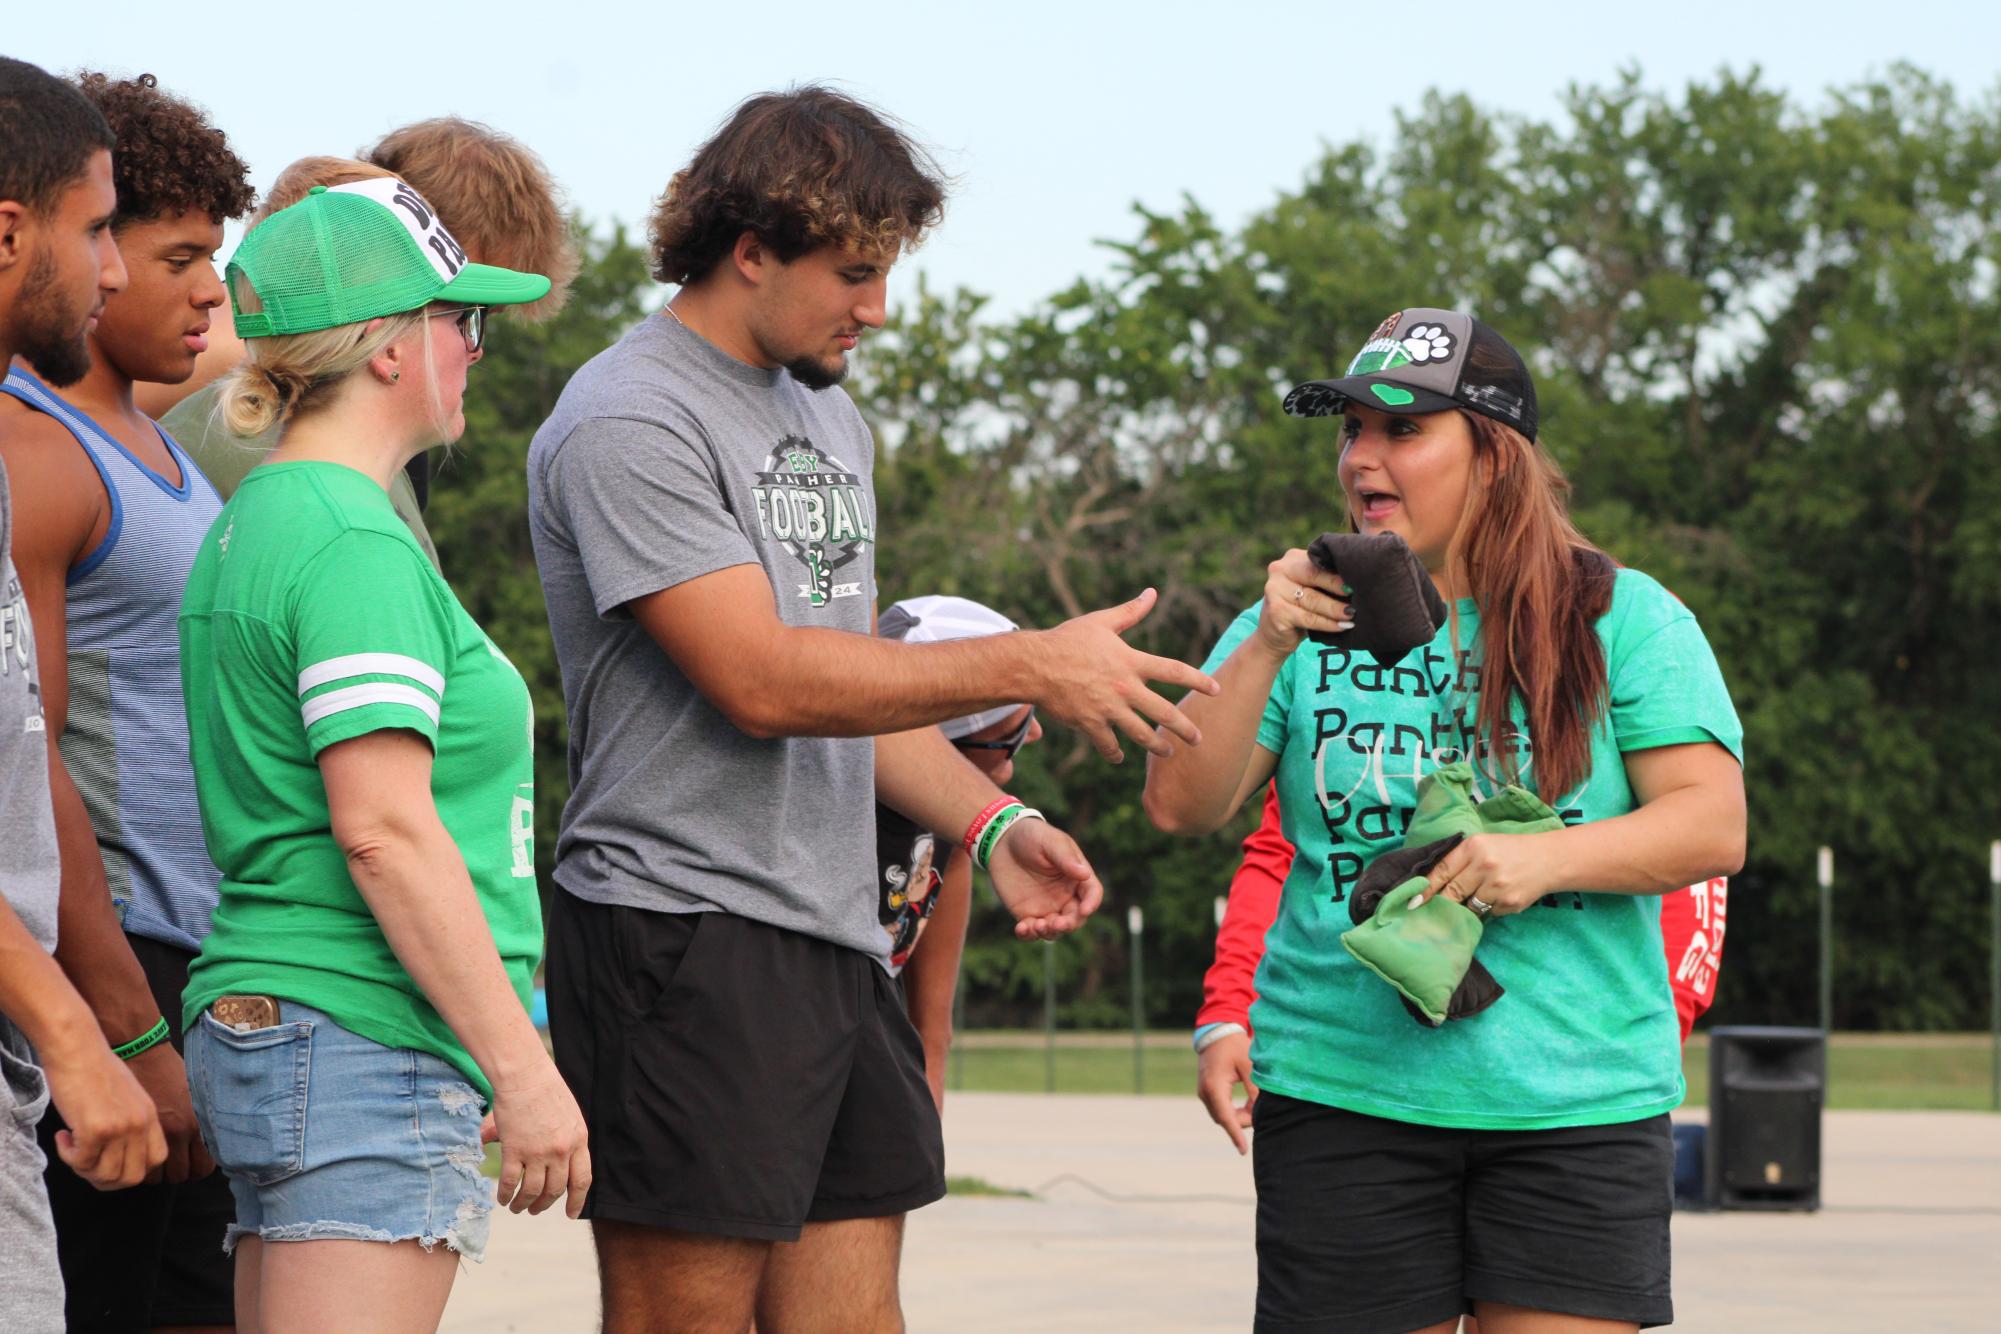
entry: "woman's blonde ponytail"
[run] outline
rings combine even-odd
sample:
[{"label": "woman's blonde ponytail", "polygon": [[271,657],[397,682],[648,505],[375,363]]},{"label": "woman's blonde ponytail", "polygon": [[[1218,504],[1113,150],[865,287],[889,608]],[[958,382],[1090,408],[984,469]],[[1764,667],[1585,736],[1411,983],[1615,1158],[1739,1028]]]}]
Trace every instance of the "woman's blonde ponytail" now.
[{"label": "woman's blonde ponytail", "polygon": [[420,310],[383,318],[371,328],[367,321],[306,333],[247,339],[247,357],[221,381],[217,408],[227,429],[238,438],[256,438],[327,401],[346,378],[391,344],[422,327],[425,312]]}]

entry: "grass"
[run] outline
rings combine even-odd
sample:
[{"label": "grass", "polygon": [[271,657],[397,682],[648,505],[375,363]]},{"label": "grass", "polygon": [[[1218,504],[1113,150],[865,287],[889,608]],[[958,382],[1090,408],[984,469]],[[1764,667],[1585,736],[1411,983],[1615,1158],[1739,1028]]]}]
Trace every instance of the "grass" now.
[{"label": "grass", "polygon": [[[1991,1107],[1991,1041],[1986,1034],[1889,1035],[1835,1034],[1829,1051],[1828,1104],[1831,1109],[1986,1110]],[[976,1031],[960,1035],[948,1071],[948,1088],[970,1091],[1043,1092],[1048,1086],[1048,1057],[1041,1032]],[[1135,1091],[1133,1042],[1130,1033],[1058,1033],[1053,1059],[1055,1092],[1129,1094]],[[1149,1033],[1142,1049],[1144,1093],[1192,1098],[1197,1064],[1185,1033]],[[1707,1105],[1708,1042],[1698,1033],[1683,1052],[1689,1107]]]},{"label": "grass", "polygon": [[[1985,1034],[1888,1035],[1836,1033],[1831,1041],[1828,1056],[1828,1107],[1837,1110],[1887,1109],[1906,1110],[1992,1110],[1992,1042]],[[1696,1034],[1684,1054],[1684,1072],[1689,1086],[1687,1106],[1705,1106],[1708,1098],[1708,1044],[1705,1035]]]},{"label": "grass", "polygon": [[962,1176],[954,1175],[946,1178],[946,1190],[949,1195],[1018,1198],[1034,1198],[1033,1193],[1026,1190],[998,1186],[977,1176]]}]

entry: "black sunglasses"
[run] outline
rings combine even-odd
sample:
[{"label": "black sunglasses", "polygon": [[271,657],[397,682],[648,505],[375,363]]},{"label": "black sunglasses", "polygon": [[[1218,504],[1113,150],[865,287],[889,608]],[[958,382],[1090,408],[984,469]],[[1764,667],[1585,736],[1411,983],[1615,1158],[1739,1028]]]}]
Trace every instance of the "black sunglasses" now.
[{"label": "black sunglasses", "polygon": [[462,334],[469,354],[478,353],[483,344],[486,307],[473,305],[454,309],[448,308],[433,311],[434,317],[454,316],[453,322]]},{"label": "black sunglasses", "polygon": [[952,742],[956,747],[966,750],[997,750],[1005,752],[1005,756],[1011,758],[1026,742],[1035,721],[1035,713],[1032,707],[1017,729],[1004,739],[988,741],[978,741],[966,739],[956,739]]}]

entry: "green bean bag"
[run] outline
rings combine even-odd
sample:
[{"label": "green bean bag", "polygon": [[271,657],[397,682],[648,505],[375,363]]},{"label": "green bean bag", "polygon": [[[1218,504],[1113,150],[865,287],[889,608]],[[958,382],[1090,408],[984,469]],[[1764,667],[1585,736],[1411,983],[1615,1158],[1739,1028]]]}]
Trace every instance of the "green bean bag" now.
[{"label": "green bean bag", "polygon": [[1484,929],[1479,916],[1449,898],[1437,895],[1420,905],[1415,902],[1427,883],[1423,877],[1412,877],[1385,895],[1368,921],[1340,936],[1343,946],[1366,967],[1392,985],[1418,1012],[1430,1027],[1442,1026],[1448,1016],[1451,999],[1467,972]]},{"label": "green bean bag", "polygon": [[1441,768],[1420,782],[1417,807],[1403,849],[1382,855],[1366,869],[1350,901],[1351,916],[1358,924],[1340,937],[1343,945],[1360,962],[1395,988],[1416,1020],[1431,1027],[1479,1013],[1500,998],[1505,989],[1473,956],[1486,927],[1482,918],[1454,900],[1440,896],[1414,907],[1431,868],[1465,837],[1487,833],[1532,833],[1562,828],[1561,818],[1535,795],[1512,785],[1482,801],[1475,797],[1471,765],[1461,761]]}]

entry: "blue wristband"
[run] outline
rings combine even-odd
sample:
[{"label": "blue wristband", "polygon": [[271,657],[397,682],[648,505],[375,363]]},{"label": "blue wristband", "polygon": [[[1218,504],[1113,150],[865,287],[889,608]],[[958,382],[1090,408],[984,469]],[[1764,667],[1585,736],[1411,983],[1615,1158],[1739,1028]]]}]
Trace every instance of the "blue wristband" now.
[{"label": "blue wristband", "polygon": [[1225,1021],[1198,1026],[1192,1036],[1192,1046],[1196,1053],[1200,1053],[1215,1042],[1232,1034],[1246,1034],[1247,1031],[1243,1025],[1233,1022]]}]

